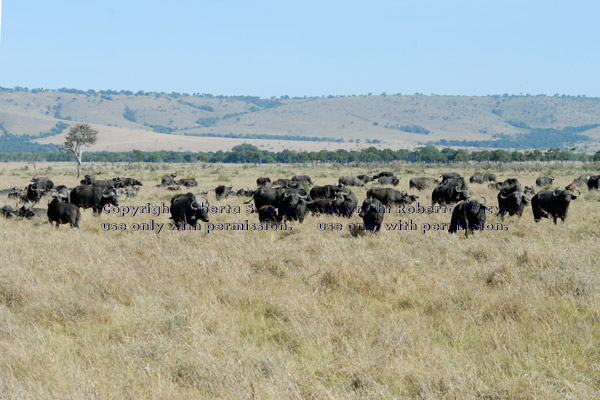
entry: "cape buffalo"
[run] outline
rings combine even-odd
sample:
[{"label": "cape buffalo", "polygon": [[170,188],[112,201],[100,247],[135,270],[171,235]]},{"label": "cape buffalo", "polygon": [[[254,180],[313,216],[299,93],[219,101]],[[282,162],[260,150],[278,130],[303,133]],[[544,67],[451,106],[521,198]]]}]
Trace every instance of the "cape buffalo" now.
[{"label": "cape buffalo", "polygon": [[373,181],[373,178],[371,176],[362,174],[360,175],[358,175],[357,178],[362,181],[362,182],[366,184],[367,183]]},{"label": "cape buffalo", "polygon": [[185,194],[176,194],[171,200],[171,205],[170,210],[171,214],[171,218],[176,225],[184,224],[186,223],[190,225],[195,226],[199,220],[206,222],[209,222],[208,213],[208,208],[209,204],[206,200],[205,204],[197,201],[195,195],[192,193],[187,193]]},{"label": "cape buffalo", "polygon": [[48,204],[47,215],[48,219],[51,225],[54,221],[56,224],[56,228],[57,230],[60,224],[70,224],[70,226],[78,228],[80,217],[80,209],[76,205],[68,203],[62,203],[59,199],[55,198]]},{"label": "cape buffalo", "polygon": [[257,186],[271,185],[271,181],[269,177],[260,177],[256,179]]},{"label": "cape buffalo", "polygon": [[476,230],[483,230],[486,219],[486,215],[485,198],[483,202],[475,200],[464,201],[460,203],[454,208],[451,219],[450,226],[448,232],[450,233],[454,233],[461,229],[465,230],[466,235],[467,234]]},{"label": "cape buffalo", "polygon": [[176,174],[175,173],[171,173],[173,174],[165,175],[161,178],[161,184],[158,186],[167,186],[176,185],[176,182],[174,178],[176,177]]},{"label": "cape buffalo", "polygon": [[339,192],[343,198],[342,204],[338,206],[337,213],[341,216],[345,217],[350,218],[354,212],[357,208],[358,204],[358,199],[354,193],[350,191],[350,193]]},{"label": "cape buffalo", "polygon": [[367,190],[367,197],[371,197],[379,200],[382,204],[386,205],[397,204],[397,205],[404,204],[410,204],[414,202],[419,197],[414,195],[409,195],[405,192],[401,193],[394,189],[388,188],[384,188],[374,187]]},{"label": "cape buffalo", "polygon": [[380,230],[384,218],[385,208],[381,202],[375,198],[369,197],[363,202],[359,215],[363,220],[366,229],[371,231],[375,233]]},{"label": "cape buffalo", "polygon": [[600,175],[594,175],[596,176],[591,176],[589,177],[587,183],[589,191],[590,190],[600,190]]},{"label": "cape buffalo", "polygon": [[483,184],[484,182],[484,176],[481,174],[475,174],[470,177],[469,180],[470,183],[476,183]]},{"label": "cape buffalo", "polygon": [[216,199],[219,200],[228,197],[231,193],[232,195],[232,186],[228,186],[220,185],[216,188],[215,189]]},{"label": "cape buffalo", "polygon": [[45,191],[51,190],[54,188],[54,184],[52,180],[51,180],[47,177],[36,177],[38,178],[34,178],[30,181],[33,182],[36,186],[36,187]]},{"label": "cape buffalo", "polygon": [[183,178],[176,182],[176,183],[180,185],[184,186],[187,188],[195,187],[199,185],[198,184],[195,178]]},{"label": "cape buffalo", "polygon": [[394,172],[389,171],[385,171],[374,175],[372,178],[374,180],[375,180],[382,177],[391,177],[395,176]]},{"label": "cape buffalo", "polygon": [[105,205],[111,204],[115,206],[119,206],[117,193],[115,189],[111,188],[95,186],[82,185],[75,188],[70,192],[69,202],[84,209],[92,208],[95,216],[100,216],[102,210]]},{"label": "cape buffalo", "polygon": [[280,220],[286,219],[292,221],[298,221],[302,223],[306,214],[308,205],[310,201],[308,199],[310,194],[303,189],[298,190],[286,190],[281,197],[278,206],[278,216]]},{"label": "cape buffalo", "polygon": [[21,217],[28,219],[35,218],[42,218],[47,215],[47,209],[39,208],[34,208],[32,204],[30,203],[25,203],[18,211],[18,216]]},{"label": "cape buffalo", "polygon": [[409,188],[413,188],[418,190],[422,190],[428,188],[430,183],[438,183],[439,181],[429,177],[415,177],[410,179],[409,184]]},{"label": "cape buffalo", "polygon": [[33,183],[35,184],[30,184],[27,186],[27,190],[24,197],[21,198],[26,202],[38,203],[41,199],[41,198],[44,193],[44,189],[37,187],[37,184]]},{"label": "cape buffalo", "polygon": [[291,178],[291,181],[301,183],[299,184],[303,184],[306,182],[309,186],[313,186],[314,184],[312,180],[309,176],[305,175],[296,175]]},{"label": "cape buffalo", "polygon": [[360,186],[360,187],[364,186],[364,183],[357,177],[347,176],[343,176],[339,178],[338,182],[340,186]]},{"label": "cape buffalo", "polygon": [[273,223],[277,224],[281,221],[277,213],[277,208],[272,205],[265,205],[261,207],[257,211],[258,213],[260,223]]},{"label": "cape buffalo", "polygon": [[255,208],[259,209],[263,206],[270,205],[278,207],[280,198],[286,190],[285,188],[273,188],[265,186],[260,186],[254,193],[252,199],[243,204],[247,204],[254,200]]},{"label": "cape buffalo", "polygon": [[548,186],[546,185],[551,185],[553,182],[554,178],[548,177],[538,177],[536,180],[536,186],[541,187]]},{"label": "cape buffalo", "polygon": [[125,178],[124,178],[123,182],[125,187],[143,186],[143,183],[139,180],[135,178],[129,177]]},{"label": "cape buffalo", "polygon": [[388,185],[390,184],[396,186],[399,184],[399,178],[395,176],[383,176],[378,178],[378,183],[382,185]]},{"label": "cape buffalo", "polygon": [[449,179],[464,179],[461,175],[455,172],[448,172],[446,173],[442,173],[441,178],[442,178],[442,182],[440,183],[445,183],[443,182]]},{"label": "cape buffalo", "polygon": [[284,187],[288,186],[292,181],[290,179],[284,178],[279,178],[273,182],[273,185]]},{"label": "cape buffalo", "polygon": [[495,174],[491,173],[485,173],[483,176],[484,183],[485,182],[495,182],[497,181],[497,177]]},{"label": "cape buffalo", "polygon": [[581,193],[580,191],[576,194],[569,190],[556,190],[554,191],[540,191],[531,199],[532,208],[535,222],[539,222],[543,218],[548,218],[552,216],[554,224],[556,224],[558,218],[561,218],[562,222],[565,222],[571,200],[576,200]]},{"label": "cape buffalo", "polygon": [[254,190],[246,189],[239,189],[236,193],[237,196],[243,196],[248,197],[253,196]]},{"label": "cape buffalo", "polygon": [[507,214],[511,216],[515,215],[522,216],[524,208],[528,203],[531,199],[526,196],[525,193],[519,190],[513,191],[507,190],[509,189],[504,189],[499,192],[497,197],[498,201],[499,209],[497,215],[501,216],[502,221],[505,215]]},{"label": "cape buffalo", "polygon": [[333,199],[336,197],[338,192],[350,193],[350,190],[340,185],[326,185],[324,186],[315,186],[311,189],[310,194],[311,198],[314,199],[320,198]]},{"label": "cape buffalo", "polygon": [[328,214],[332,215],[337,213],[339,208],[344,202],[344,193],[339,193],[335,199],[323,198],[313,199],[312,203],[308,205],[308,209],[313,215]]},{"label": "cape buffalo", "polygon": [[436,204],[448,204],[458,202],[462,200],[468,200],[469,196],[469,192],[468,189],[461,189],[454,186],[446,185],[439,185],[433,190],[432,195],[432,206]]},{"label": "cape buffalo", "polygon": [[18,208],[17,204],[15,208],[9,205],[4,205],[0,210],[0,215],[2,215],[6,218],[16,218],[18,214]]}]

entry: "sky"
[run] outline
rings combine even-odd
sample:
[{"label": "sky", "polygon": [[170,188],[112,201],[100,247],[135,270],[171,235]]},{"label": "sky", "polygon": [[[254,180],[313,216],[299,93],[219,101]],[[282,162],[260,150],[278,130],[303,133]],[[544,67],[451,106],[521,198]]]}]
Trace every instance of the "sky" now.
[{"label": "sky", "polygon": [[1,0],[0,87],[54,88],[145,91],[259,96],[265,98],[284,96],[300,97],[304,96],[414,93],[447,95],[536,94],[600,97],[600,1],[478,0],[346,1],[280,0]]}]

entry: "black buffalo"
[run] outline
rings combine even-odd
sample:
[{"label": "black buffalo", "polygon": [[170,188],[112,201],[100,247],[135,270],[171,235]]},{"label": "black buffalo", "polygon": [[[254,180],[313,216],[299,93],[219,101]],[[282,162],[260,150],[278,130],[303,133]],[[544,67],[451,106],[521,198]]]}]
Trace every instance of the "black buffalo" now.
[{"label": "black buffalo", "polygon": [[469,178],[469,182],[472,183],[484,184],[484,176],[481,174],[474,174]]},{"label": "black buffalo", "polygon": [[350,193],[340,192],[338,193],[342,196],[343,200],[341,205],[338,205],[338,209],[337,211],[338,215],[350,218],[358,206],[358,199],[354,193],[350,191]]},{"label": "black buffalo", "polygon": [[265,186],[260,186],[254,193],[252,199],[243,203],[248,205],[253,199],[256,209],[259,209],[263,206],[270,205],[278,207],[281,198],[287,189],[283,188],[273,188]]},{"label": "black buffalo", "polygon": [[130,177],[128,177],[123,179],[124,185],[126,187],[143,186],[143,183],[138,179]]},{"label": "black buffalo", "polygon": [[278,216],[280,220],[298,221],[302,223],[308,210],[309,198],[309,193],[303,189],[298,189],[294,190],[286,190],[279,200],[278,209]]},{"label": "black buffalo", "polygon": [[96,186],[82,185],[83,186],[78,186],[71,191],[68,202],[84,209],[92,208],[95,216],[100,216],[101,213],[104,206],[110,204],[118,207],[118,196],[116,190],[112,188]]},{"label": "black buffalo", "polygon": [[347,176],[343,176],[339,178],[338,182],[340,186],[364,186],[364,183],[357,177]]},{"label": "black buffalo", "polygon": [[439,185],[440,186],[449,186],[462,190],[467,190],[469,189],[463,177],[459,176],[457,177],[451,177],[443,179]]},{"label": "black buffalo", "polygon": [[569,190],[557,190],[553,191],[540,191],[532,198],[531,203],[535,222],[539,222],[543,218],[547,218],[552,217],[555,225],[558,218],[561,218],[562,222],[565,222],[571,200],[576,200],[579,196],[581,192],[580,191],[576,194]]},{"label": "black buffalo", "polygon": [[541,187],[548,186],[546,185],[551,185],[553,182],[554,178],[548,177],[538,177],[536,180],[536,186]]},{"label": "black buffalo", "polygon": [[115,178],[106,180],[96,179],[90,175],[85,175],[84,179],[80,181],[80,185],[89,185],[101,187],[106,188],[116,188],[121,186],[120,178]]},{"label": "black buffalo", "polygon": [[80,184],[83,185],[92,185],[94,181],[95,180],[93,176],[85,174],[84,179],[80,181]]},{"label": "black buffalo", "polygon": [[37,203],[41,200],[45,190],[46,189],[40,188],[34,183],[35,184],[30,184],[27,186],[27,190],[24,196],[20,198],[26,202]]},{"label": "black buffalo", "polygon": [[337,196],[338,192],[350,193],[350,190],[346,188],[341,185],[326,185],[322,186],[315,186],[310,190],[310,195],[312,199],[322,198],[329,199],[333,199]]},{"label": "black buffalo", "polygon": [[58,185],[52,192],[52,196],[58,198],[60,201],[65,202],[69,202],[69,198],[71,190],[69,189],[64,185]]},{"label": "black buffalo", "polygon": [[339,207],[341,207],[344,201],[344,196],[341,192],[335,199],[321,198],[313,199],[312,202],[308,205],[308,209],[313,215],[328,214],[332,215],[338,212]]},{"label": "black buffalo", "polygon": [[176,183],[180,185],[184,186],[187,188],[195,187],[199,185],[198,184],[195,178],[183,178],[176,182]]},{"label": "black buffalo", "polygon": [[161,178],[161,184],[158,186],[170,186],[175,185],[177,184],[175,180],[176,175],[175,173],[171,173],[173,174],[165,175]]},{"label": "black buffalo", "polygon": [[588,178],[587,185],[589,190],[600,190],[600,175],[594,175],[596,176],[591,176]]},{"label": "black buffalo", "polygon": [[485,198],[484,201],[480,202],[476,200],[463,201],[456,206],[453,211],[448,232],[450,233],[454,233],[461,229],[467,234],[476,230],[483,230],[486,219],[486,215]]},{"label": "black buffalo", "polygon": [[413,189],[422,190],[428,188],[431,183],[439,183],[439,181],[429,177],[414,177],[409,180],[409,188]]},{"label": "black buffalo", "polygon": [[284,187],[285,187],[289,186],[292,181],[290,180],[292,179],[283,178],[279,178],[273,182],[273,185]]},{"label": "black buffalo", "polygon": [[228,186],[220,185],[216,188],[215,189],[216,199],[219,200],[228,197],[231,193],[232,195],[232,186]]},{"label": "black buffalo", "polygon": [[525,207],[532,198],[527,197],[525,193],[519,190],[504,189],[499,192],[497,197],[499,210],[497,215],[501,216],[502,220],[506,214],[512,216],[516,215],[521,216]]},{"label": "black buffalo", "polygon": [[79,228],[80,213],[80,209],[76,205],[68,203],[62,203],[59,199],[55,198],[48,204],[47,215],[48,219],[51,225],[54,221],[56,225],[57,230],[60,224],[68,224],[72,227]]},{"label": "black buffalo", "polygon": [[27,188],[22,189],[24,188],[12,187],[14,188],[7,189],[7,194],[8,198],[11,198],[22,199],[26,198],[27,190]]},{"label": "black buffalo", "polygon": [[378,178],[378,183],[382,185],[388,185],[390,184],[396,186],[399,184],[399,178],[395,176],[384,176]]},{"label": "black buffalo", "polygon": [[497,177],[495,174],[491,173],[485,173],[483,176],[484,183],[485,182],[495,182],[497,181]]},{"label": "black buffalo", "polygon": [[273,223],[277,224],[281,221],[278,215],[277,207],[270,205],[265,205],[260,207],[257,211],[259,218],[260,223]]},{"label": "black buffalo", "polygon": [[54,189],[54,184],[52,180],[51,180],[47,177],[36,177],[31,180],[37,187],[38,188],[47,191]]},{"label": "black buffalo", "polygon": [[517,178],[506,178],[501,184],[501,188],[505,188],[513,186],[520,185],[520,183]]},{"label": "black buffalo", "polygon": [[22,206],[22,207],[18,209],[18,216],[21,217],[28,219],[37,218],[42,218],[47,215],[47,209],[40,208],[34,207],[31,203],[27,203]]},{"label": "black buffalo", "polygon": [[442,179],[442,183],[447,180],[449,179],[453,179],[453,178],[457,179],[459,178],[464,179],[461,175],[455,172],[449,172],[445,173],[442,173],[441,177]]},{"label": "black buffalo", "polygon": [[385,171],[377,174],[373,175],[372,179],[375,180],[382,177],[391,177],[395,176],[395,173],[390,171]]},{"label": "black buffalo", "polygon": [[240,189],[236,192],[236,196],[242,196],[249,197],[253,195],[254,191],[255,190],[245,189]]},{"label": "black buffalo", "polygon": [[170,210],[172,219],[176,225],[184,224],[186,223],[195,226],[199,220],[206,222],[209,222],[207,206],[209,206],[208,202],[202,203],[197,201],[195,195],[192,193],[188,193],[184,194],[176,194],[171,200],[171,205]]},{"label": "black buffalo", "polygon": [[260,177],[256,179],[257,186],[271,185],[271,181],[269,177]]},{"label": "black buffalo", "polygon": [[380,230],[384,218],[385,208],[381,202],[375,198],[369,197],[363,202],[361,207],[359,215],[363,220],[364,225],[366,230],[369,230],[375,233]]},{"label": "black buffalo", "polygon": [[14,209],[12,206],[8,205],[4,205],[0,210],[0,215],[4,216],[6,218],[16,218],[18,215],[19,210],[17,205]]},{"label": "black buffalo", "polygon": [[309,176],[305,175],[296,175],[291,178],[292,183],[293,182],[299,182],[297,183],[303,184],[306,182],[309,186],[313,186],[314,184],[312,180]]},{"label": "black buffalo", "polygon": [[397,205],[404,204],[410,204],[414,202],[419,197],[414,195],[409,195],[405,192],[400,192],[394,189],[388,188],[383,188],[376,187],[370,188],[367,192],[367,197],[371,197],[379,200],[382,204],[386,205],[397,204]]},{"label": "black buffalo", "polygon": [[372,176],[361,174],[362,175],[358,175],[357,178],[362,181],[362,182],[366,184],[367,183],[373,181],[373,180]]},{"label": "black buffalo", "polygon": [[469,192],[468,189],[461,189],[451,185],[443,185],[441,184],[435,188],[432,193],[432,205],[439,204],[449,204],[458,202],[462,200],[468,200],[469,196]]}]

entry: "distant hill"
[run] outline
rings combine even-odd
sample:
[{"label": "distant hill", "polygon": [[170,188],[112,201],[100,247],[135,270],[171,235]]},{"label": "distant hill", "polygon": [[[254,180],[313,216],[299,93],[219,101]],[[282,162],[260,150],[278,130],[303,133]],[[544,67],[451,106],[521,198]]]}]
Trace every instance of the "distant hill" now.
[{"label": "distant hill", "polygon": [[0,88],[0,151],[21,151],[31,144],[29,151],[52,151],[51,143],[61,144],[71,122],[87,122],[100,131],[99,141],[91,150],[127,151],[133,149],[203,151],[228,150],[241,143],[250,143],[260,148],[275,151],[285,149],[314,151],[321,149],[358,149],[370,146],[382,148],[411,148],[422,145],[456,146],[517,149],[571,147],[590,152],[600,148],[600,98],[557,96],[521,96],[499,95],[480,97],[465,96],[385,95],[336,96],[301,98],[284,97],[267,99],[250,96],[225,96],[154,93],[122,91],[85,91],[73,89],[52,90],[16,88],[12,89]]}]

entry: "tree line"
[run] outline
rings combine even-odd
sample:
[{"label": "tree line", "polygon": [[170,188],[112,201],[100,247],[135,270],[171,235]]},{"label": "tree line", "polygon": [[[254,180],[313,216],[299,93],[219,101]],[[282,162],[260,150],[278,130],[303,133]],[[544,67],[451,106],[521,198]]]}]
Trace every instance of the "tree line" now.
[{"label": "tree line", "polygon": [[[539,150],[521,151],[499,150],[472,150],[444,148],[440,150],[434,146],[429,145],[412,150],[402,149],[396,150],[371,147],[359,150],[348,150],[340,149],[332,151],[326,150],[308,152],[288,150],[277,152],[262,150],[250,144],[242,144],[234,147],[231,151],[199,152],[153,151],[146,152],[137,150],[124,152],[89,152],[83,154],[82,162],[138,162],[161,163],[193,163],[197,162],[218,163],[253,163],[257,164],[280,163],[340,163],[344,164],[358,162],[392,162],[397,161],[423,163],[448,163],[474,161],[483,162],[566,161],[600,162],[600,150],[594,154],[589,154],[553,148],[543,152]],[[0,161],[24,161],[73,162],[73,154],[62,152],[54,153],[17,152],[13,153],[0,153]]]}]

